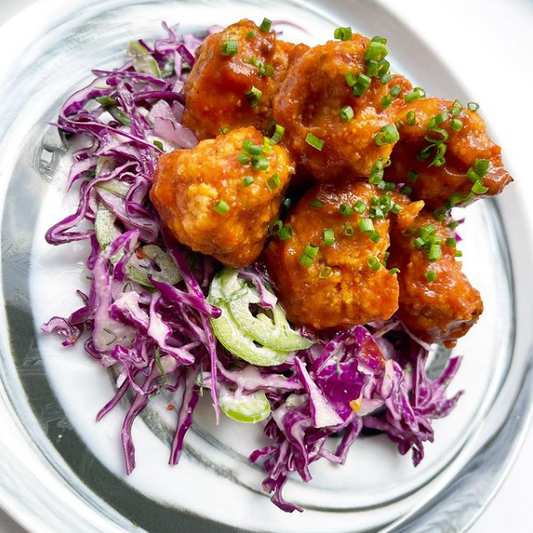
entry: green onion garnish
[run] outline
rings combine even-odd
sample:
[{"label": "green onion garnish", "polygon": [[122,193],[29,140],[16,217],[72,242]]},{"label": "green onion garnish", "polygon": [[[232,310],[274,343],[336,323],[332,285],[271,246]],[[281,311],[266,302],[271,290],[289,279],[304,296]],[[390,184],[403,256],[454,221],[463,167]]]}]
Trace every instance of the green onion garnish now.
[{"label": "green onion garnish", "polygon": [[478,103],[474,102],[469,102],[467,105],[468,109],[473,112],[477,112],[479,110],[480,106]]},{"label": "green onion garnish", "polygon": [[320,210],[323,209],[323,208],[325,204],[324,202],[318,199],[314,199],[310,201],[309,206],[316,209]]},{"label": "green onion garnish", "polygon": [[386,44],[387,40],[384,38],[378,37],[374,37],[368,46],[366,51],[365,58],[366,61],[374,60],[375,61],[381,61],[389,54],[389,50]]},{"label": "green onion garnish", "polygon": [[279,235],[280,230],[283,228],[283,223],[281,220],[277,220],[275,221],[269,225],[268,229],[268,233],[270,236]]},{"label": "green onion garnish", "polygon": [[233,56],[237,54],[238,50],[238,41],[234,40],[225,40],[221,45],[221,49],[222,55],[227,56]]},{"label": "green onion garnish", "polygon": [[353,86],[353,90],[352,92],[353,96],[361,96],[367,91],[370,86],[371,82],[371,78],[364,74],[360,73],[357,78],[356,84]]},{"label": "green onion garnish", "polygon": [[255,37],[256,36],[256,32],[253,30],[250,31],[246,33],[246,38],[251,39]]},{"label": "green onion garnish", "polygon": [[375,257],[369,257],[367,261],[369,267],[374,271],[375,271],[379,270],[381,265],[380,266],[379,260]]},{"label": "green onion garnish", "polygon": [[489,189],[488,187],[484,186],[483,185],[480,181],[478,181],[472,185],[471,191],[475,194],[482,194],[486,193]]},{"label": "green onion garnish", "polygon": [[253,87],[248,91],[246,93],[247,98],[252,108],[260,104],[262,100],[262,91],[255,87],[255,86],[251,86]]},{"label": "green onion garnish", "polygon": [[343,41],[347,41],[351,39],[352,37],[352,28],[350,27],[340,27],[335,29],[334,34],[334,38]]},{"label": "green onion garnish", "polygon": [[400,193],[405,195],[408,196],[412,194],[412,188],[407,185],[403,185],[399,190]]},{"label": "green onion garnish", "polygon": [[268,189],[272,192],[273,190],[281,185],[281,181],[277,173],[270,177],[267,183]]},{"label": "green onion garnish", "polygon": [[366,204],[360,200],[359,199],[356,203],[355,202],[354,209],[359,215],[363,215],[366,209]]},{"label": "green onion garnish", "polygon": [[332,246],[335,242],[335,238],[334,231],[331,229],[324,229],[323,232],[323,241],[324,245],[328,246]]},{"label": "green onion garnish", "polygon": [[463,125],[462,121],[458,119],[453,119],[451,122],[451,128],[455,131],[459,131],[462,129]]},{"label": "green onion garnish", "polygon": [[321,279],[325,279],[329,277],[332,273],[332,268],[328,266],[326,266],[321,269],[321,270],[318,277]]},{"label": "green onion garnish", "polygon": [[412,110],[411,110],[407,113],[406,118],[406,123],[410,126],[412,126],[416,124],[416,113]]},{"label": "green onion garnish", "polygon": [[112,98],[108,96],[100,96],[102,97],[97,97],[95,100],[104,107],[116,105],[117,104],[117,100]]},{"label": "green onion garnish", "polygon": [[348,205],[343,203],[343,204],[340,205],[339,210],[342,215],[346,217],[350,217],[353,213],[353,208]]},{"label": "green onion garnish", "polygon": [[320,139],[313,135],[314,134],[308,133],[305,140],[307,144],[320,151],[322,150],[324,145],[324,141]]},{"label": "green onion garnish", "polygon": [[220,127],[219,132],[221,135],[225,135],[231,131],[232,131],[233,127],[228,125],[224,125]]},{"label": "green onion garnish", "polygon": [[434,218],[438,221],[444,221],[446,216],[446,211],[443,209],[438,209],[433,212],[433,214]]},{"label": "green onion garnish", "polygon": [[251,159],[248,154],[244,153],[240,153],[238,157],[239,164],[246,165],[250,164],[251,160]]},{"label": "green onion garnish", "polygon": [[248,176],[244,178],[243,178],[242,182],[244,187],[248,187],[249,186],[254,182],[254,178],[252,176]]},{"label": "green onion garnish", "polygon": [[412,102],[418,99],[426,97],[426,93],[424,89],[419,87],[415,87],[412,92],[405,95],[404,98],[405,102],[408,103]]},{"label": "green onion garnish", "polygon": [[417,180],[419,175],[416,171],[410,170],[409,171],[407,175],[407,181],[409,181],[411,183],[415,183]]},{"label": "green onion garnish", "polygon": [[374,137],[374,141],[376,145],[381,146],[395,143],[400,139],[399,134],[397,129],[393,124],[388,124],[381,129]]},{"label": "green onion garnish", "polygon": [[158,140],[155,140],[153,143],[154,145],[162,151],[164,151],[164,146],[162,142]]},{"label": "green onion garnish", "polygon": [[351,72],[347,72],[345,75],[345,77],[347,84],[351,87],[352,87],[357,83],[357,79],[355,75]]},{"label": "green onion garnish", "polygon": [[351,121],[354,117],[354,111],[352,107],[348,105],[346,105],[339,111],[339,115],[342,121],[347,122]]},{"label": "green onion garnish", "polygon": [[284,127],[278,124],[275,124],[275,130],[271,138],[270,139],[271,144],[274,145],[278,144],[282,139],[284,135],[285,131]]},{"label": "green onion garnish", "polygon": [[362,219],[358,221],[358,225],[361,232],[364,233],[370,233],[374,231],[374,227],[373,223],[371,219]]},{"label": "green onion garnish", "polygon": [[431,244],[429,249],[428,258],[430,262],[434,262],[440,259],[440,258],[442,254],[442,250],[440,244]]},{"label": "green onion garnish", "polygon": [[270,32],[272,24],[272,21],[267,18],[264,18],[259,28],[262,32],[266,33]]},{"label": "green onion garnish", "polygon": [[353,235],[354,231],[353,227],[349,224],[346,224],[343,229],[344,229],[344,234],[348,237],[354,236]]},{"label": "green onion garnish", "polygon": [[269,160],[262,156],[253,156],[251,160],[252,167],[254,170],[263,171],[268,169],[269,167]]},{"label": "green onion garnish", "polygon": [[425,273],[425,277],[428,282],[432,282],[436,280],[436,273],[433,271],[428,271]]},{"label": "green onion garnish", "polygon": [[315,245],[308,243],[302,255],[299,259],[300,263],[307,268],[312,264],[318,253],[319,247]]},{"label": "green onion garnish", "polygon": [[490,167],[490,161],[486,159],[476,159],[474,165],[474,169],[477,175],[481,178],[482,178],[488,174]]},{"label": "green onion garnish", "polygon": [[258,145],[254,145],[252,141],[248,140],[247,140],[243,142],[243,146],[242,147],[244,151],[251,155],[262,155],[263,151],[263,147]]},{"label": "green onion garnish", "polygon": [[447,247],[452,248],[456,248],[457,244],[457,242],[455,238],[447,238],[445,242]]},{"label": "green onion garnish", "polygon": [[393,275],[396,274],[400,273],[400,269],[398,268],[393,268],[389,270],[389,274]]},{"label": "green onion garnish", "polygon": [[278,236],[281,241],[285,241],[288,240],[293,237],[293,233],[292,228],[290,225],[286,225],[281,228],[281,229],[278,235]]},{"label": "green onion garnish", "polygon": [[463,254],[461,250],[456,250],[455,255],[454,253],[454,257],[459,258],[463,256]]},{"label": "green onion garnish", "polygon": [[217,212],[222,215],[224,215],[228,212],[230,208],[227,203],[221,200],[219,200],[213,209]]}]

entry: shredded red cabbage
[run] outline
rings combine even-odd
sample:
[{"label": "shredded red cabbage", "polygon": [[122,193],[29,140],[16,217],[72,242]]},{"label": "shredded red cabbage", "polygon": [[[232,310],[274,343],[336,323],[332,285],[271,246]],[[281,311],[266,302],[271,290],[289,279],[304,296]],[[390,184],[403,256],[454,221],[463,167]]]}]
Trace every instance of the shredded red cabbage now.
[{"label": "shredded red cabbage", "polygon": [[[136,467],[131,427],[152,396],[165,389],[182,396],[169,463],[177,465],[200,395],[200,386],[209,388],[218,422],[218,384],[229,385],[244,395],[263,390],[271,404],[272,413],[263,430],[273,444],[251,453],[250,462],[262,462],[268,475],[263,484],[277,506],[288,512],[301,509],[283,498],[283,488],[294,471],[305,481],[311,480],[310,464],[321,458],[343,465],[351,448],[364,426],[385,432],[403,455],[411,449],[415,466],[423,459],[425,442],[433,440],[432,420],[446,416],[455,406],[461,393],[447,400],[445,390],[459,368],[461,358],[453,358],[440,378],[430,381],[425,372],[429,347],[410,335],[397,321],[358,327],[321,339],[311,348],[288,358],[280,368],[259,368],[236,360],[216,341],[208,317],[218,318],[220,310],[207,302],[206,295],[218,265],[210,257],[196,255],[165,240],[159,218],[148,198],[152,176],[163,145],[168,149],[191,148],[198,142],[193,133],[180,123],[185,102],[183,87],[201,39],[190,35],[179,36],[174,28],[163,25],[168,35],[151,46],[138,40],[149,60],[155,61],[162,77],[135,70],[133,60],[113,71],[94,70],[96,80],[70,97],[61,109],[57,126],[66,134],[75,134],[90,140],[89,146],[75,153],[66,189],[78,186],[80,200],[76,212],[53,226],[45,236],[52,246],[88,239],[92,248],[86,264],[92,279],[88,296],[78,290],[84,305],[67,318],[54,317],[41,329],[64,336],[63,346],[74,346],[88,330],[85,351],[107,368],[114,365],[120,372],[116,394],[96,416],[99,421],[130,391],[132,400],[123,424],[122,440],[128,474]],[[144,246],[155,244],[168,253],[182,278],[173,285],[156,278],[157,263],[144,256]],[[263,308],[276,306],[276,297],[264,287],[270,283],[261,265],[255,265],[242,273],[257,288]],[[110,212],[116,237],[102,251],[94,227],[99,204]],[[334,453],[325,448],[328,437],[341,432],[342,438]],[[131,273],[141,266],[147,273],[144,284]]]}]

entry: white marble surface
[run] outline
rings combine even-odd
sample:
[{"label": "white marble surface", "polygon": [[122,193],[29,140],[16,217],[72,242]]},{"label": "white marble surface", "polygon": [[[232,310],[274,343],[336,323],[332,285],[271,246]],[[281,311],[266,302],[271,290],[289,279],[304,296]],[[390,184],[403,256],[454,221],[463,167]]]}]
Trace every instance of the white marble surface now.
[{"label": "white marble surface", "polygon": [[[533,0],[382,0],[411,24],[431,42],[433,46],[460,75],[465,85],[483,107],[484,114],[489,117],[493,130],[498,131],[498,124],[504,124],[510,116],[523,116],[522,127],[513,138],[500,139],[508,159],[519,157],[530,152],[530,126],[533,122],[532,106],[529,102],[533,81],[531,62],[533,55]],[[519,457],[503,487],[481,519],[471,528],[471,533],[489,533],[503,531],[517,533],[530,533],[533,529],[533,513],[530,508],[533,491],[533,455],[529,452],[533,447],[533,432],[531,430]],[[34,2],[36,0],[0,0],[0,24]],[[0,510],[0,533],[26,533],[25,531]],[[508,78],[508,85],[500,83],[504,78]]]}]

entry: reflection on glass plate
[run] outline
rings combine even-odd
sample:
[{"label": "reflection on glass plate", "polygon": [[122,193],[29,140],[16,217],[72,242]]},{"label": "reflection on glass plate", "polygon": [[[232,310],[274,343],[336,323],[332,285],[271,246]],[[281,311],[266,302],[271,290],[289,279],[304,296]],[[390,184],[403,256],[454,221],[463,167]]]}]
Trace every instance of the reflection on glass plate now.
[{"label": "reflection on glass plate", "polygon": [[[285,38],[312,43],[328,39],[339,22],[368,34],[385,34],[391,41],[393,65],[431,93],[467,99],[462,89],[422,42],[377,3],[363,0],[307,3],[294,1],[270,2],[267,10],[261,2],[98,0],[76,2],[76,8],[60,0],[49,0],[33,8],[32,20],[40,21],[39,14],[61,13],[36,24],[28,37],[20,38],[20,62],[12,66],[1,90],[0,160],[2,221],[2,294],[7,315],[1,327],[3,409],[18,421],[19,428],[33,444],[32,452],[44,468],[40,477],[31,477],[9,434],[0,437],[1,452],[12,459],[0,481],[0,497],[7,503],[17,479],[22,498],[39,492],[38,508],[25,509],[23,521],[33,531],[175,531],[361,532],[366,531],[414,532],[435,531],[447,523],[452,531],[463,531],[486,505],[518,447],[531,405],[529,329],[520,327],[532,316],[527,304],[530,289],[514,265],[527,250],[519,251],[513,240],[514,229],[526,223],[518,188],[510,187],[503,200],[467,208],[467,222],[462,228],[466,271],[483,296],[486,310],[480,322],[453,352],[467,355],[451,392],[463,387],[467,392],[451,416],[435,424],[436,442],[428,447],[425,461],[414,470],[409,457],[399,457],[393,445],[383,436],[367,436],[354,445],[345,468],[319,463],[312,469],[313,481],[307,486],[293,479],[287,487],[287,496],[305,509],[303,514],[286,515],[273,506],[261,489],[262,472],[247,462],[248,453],[263,443],[260,427],[245,427],[228,419],[216,428],[207,397],[198,409],[195,424],[186,441],[186,452],[178,468],[167,466],[168,450],[175,414],[165,408],[172,399],[163,395],[135,426],[133,434],[137,449],[137,470],[126,479],[119,437],[125,404],[97,425],[94,421],[96,413],[114,393],[114,379],[83,354],[82,346],[64,350],[56,338],[41,335],[38,327],[52,315],[66,315],[77,307],[75,289],[86,285],[83,263],[87,251],[82,243],[54,249],[44,242],[44,230],[73,209],[74,197],[65,196],[66,172],[70,165],[70,153],[48,121],[53,120],[64,97],[89,81],[90,68],[106,68],[121,64],[127,43],[133,38],[154,38],[161,34],[160,21],[181,22],[183,31],[200,31],[212,24],[227,24],[245,16],[259,21],[264,17],[300,21],[309,33],[287,30]],[[431,370],[437,374],[448,354],[434,353]],[[76,503],[64,506],[56,488],[57,481]]]}]

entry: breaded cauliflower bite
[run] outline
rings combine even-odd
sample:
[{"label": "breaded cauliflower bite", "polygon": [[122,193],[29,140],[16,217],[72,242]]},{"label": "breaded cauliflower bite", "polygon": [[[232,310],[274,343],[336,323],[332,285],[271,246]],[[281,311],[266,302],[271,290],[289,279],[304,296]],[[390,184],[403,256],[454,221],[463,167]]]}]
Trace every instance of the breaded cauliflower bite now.
[{"label": "breaded cauliflower bite", "polygon": [[385,179],[397,183],[407,183],[412,189],[414,198],[422,200],[430,207],[435,208],[463,206],[483,197],[497,195],[513,180],[503,166],[500,147],[491,140],[486,131],[485,123],[478,113],[467,108],[458,103],[436,98],[421,98],[405,105],[391,107],[390,113],[396,123],[400,123],[400,140],[393,149],[391,160],[392,164],[386,169]]},{"label": "breaded cauliflower bite", "polygon": [[462,264],[455,257],[456,252],[455,233],[448,225],[450,220],[436,221],[431,212],[424,209],[407,227],[397,228],[394,223],[391,233],[391,245],[388,265],[401,269],[398,278],[400,287],[399,308],[397,315],[416,336],[429,343],[442,343],[449,347],[453,347],[458,339],[466,334],[477,321],[483,310],[483,304],[479,292],[473,288],[466,276],[461,271]]},{"label": "breaded cauliflower bite", "polygon": [[369,218],[370,206],[383,195],[376,187],[362,182],[346,181],[341,184],[320,184],[307,192],[293,209],[285,223],[292,228],[293,237],[285,240],[274,236],[266,248],[265,258],[269,273],[276,287],[277,292],[290,320],[299,325],[304,325],[315,330],[361,325],[374,320],[388,319],[398,308],[398,283],[395,273],[391,274],[383,264],[389,244],[389,219]]},{"label": "breaded cauliflower bite", "polygon": [[285,77],[292,51],[297,55],[308,48],[302,45],[298,46],[277,40],[275,31],[263,31],[250,20],[243,20],[207,37],[196,53],[196,61],[185,86],[186,106],[182,122],[195,133],[199,139],[213,138],[219,134],[224,127],[253,126],[262,131],[266,131],[272,118],[272,99],[280,83]]},{"label": "breaded cauliflower bite", "polygon": [[194,250],[214,257],[225,265],[236,267],[243,267],[252,264],[262,252],[267,236],[269,224],[278,217],[280,205],[290,178],[294,171],[294,166],[286,150],[279,146],[270,146],[254,127],[234,130],[213,140],[201,141],[195,149],[175,151],[160,157],[150,197],[161,218],[164,225],[178,241]]},{"label": "breaded cauliflower bite", "polygon": [[385,111],[382,99],[388,96],[389,86],[376,77],[369,77],[368,57],[379,58],[386,53],[378,48],[384,43],[376,43],[356,33],[347,41],[330,41],[325,44],[311,48],[297,59],[290,67],[287,76],[274,99],[274,120],[286,128],[285,141],[295,160],[319,180],[331,181],[349,176],[369,176],[376,161],[389,158],[397,133],[393,120]]}]

